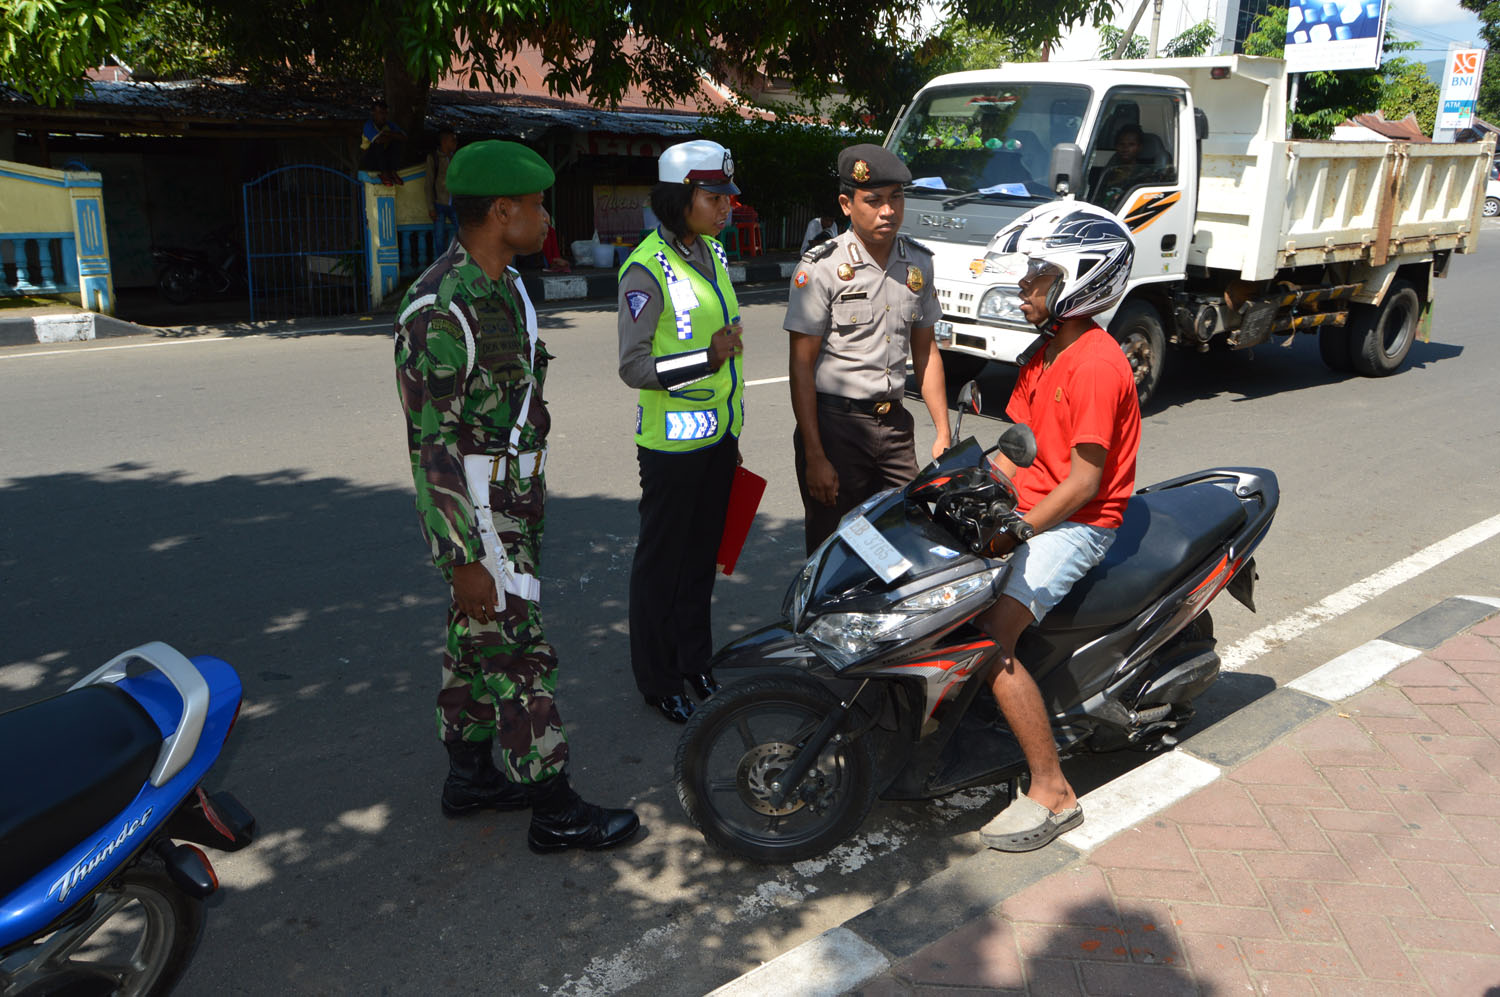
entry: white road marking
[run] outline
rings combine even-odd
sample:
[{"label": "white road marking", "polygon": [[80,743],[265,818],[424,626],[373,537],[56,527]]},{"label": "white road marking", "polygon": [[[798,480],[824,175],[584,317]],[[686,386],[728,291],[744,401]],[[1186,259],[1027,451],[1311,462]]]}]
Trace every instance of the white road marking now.
[{"label": "white road marking", "polygon": [[1282,620],[1255,631],[1221,652],[1221,664],[1224,671],[1238,670],[1263,655],[1311,631],[1323,623],[1353,610],[1395,587],[1500,534],[1500,515],[1496,515],[1445,538],[1365,578]]},{"label": "white road marking", "polygon": [[749,380],[744,383],[746,387],[763,385],[767,384],[784,383],[789,381],[789,376],[781,376],[779,377]]},{"label": "white road marking", "polygon": [[1422,651],[1388,641],[1376,639],[1335,658],[1288,683],[1287,687],[1333,702],[1346,698],[1370,686],[1398,666],[1419,656]]},{"label": "white road marking", "polygon": [[1222,773],[1218,766],[1187,754],[1174,752],[1159,756],[1139,767],[1108,782],[1080,798],[1085,817],[1083,824],[1062,836],[1062,840],[1085,852],[1091,850],[1116,834],[1132,827],[1154,814],[1215,781]]},{"label": "white road marking", "polygon": [[0,360],[10,360],[45,356],[90,354],[94,352],[186,345],[200,343],[217,343],[230,342],[249,337],[206,337],[185,338],[107,346],[90,346],[84,349],[61,349],[9,354],[0,354]]}]

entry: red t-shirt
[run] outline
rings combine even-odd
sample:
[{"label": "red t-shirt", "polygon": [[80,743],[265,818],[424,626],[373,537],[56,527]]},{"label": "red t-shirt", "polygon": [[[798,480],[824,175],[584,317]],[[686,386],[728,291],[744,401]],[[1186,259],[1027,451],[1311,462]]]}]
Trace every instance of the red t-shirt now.
[{"label": "red t-shirt", "polygon": [[1010,420],[1030,426],[1037,440],[1038,457],[1030,467],[1019,469],[1014,481],[1020,497],[1020,511],[1028,511],[1069,476],[1072,447],[1090,442],[1105,447],[1107,454],[1098,495],[1070,517],[1070,521],[1107,528],[1120,526],[1125,505],[1133,493],[1141,423],[1133,372],[1118,343],[1097,324],[1060,353],[1050,368],[1043,369],[1046,351],[1039,351],[1020,372],[1005,412]]}]

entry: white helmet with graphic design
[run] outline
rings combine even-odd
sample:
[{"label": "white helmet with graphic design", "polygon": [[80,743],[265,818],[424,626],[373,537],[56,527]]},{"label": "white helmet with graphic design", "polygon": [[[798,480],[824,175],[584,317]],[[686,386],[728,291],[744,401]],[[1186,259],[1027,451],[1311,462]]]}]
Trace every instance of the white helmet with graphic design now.
[{"label": "white helmet with graphic design", "polygon": [[986,252],[987,271],[1008,274],[1018,281],[1024,274],[1059,273],[1048,293],[1047,304],[1051,317],[1046,331],[1054,331],[1066,319],[1093,315],[1111,309],[1125,293],[1133,262],[1134,246],[1131,235],[1119,219],[1104,208],[1074,199],[1045,204],[1024,214],[994,236]]}]

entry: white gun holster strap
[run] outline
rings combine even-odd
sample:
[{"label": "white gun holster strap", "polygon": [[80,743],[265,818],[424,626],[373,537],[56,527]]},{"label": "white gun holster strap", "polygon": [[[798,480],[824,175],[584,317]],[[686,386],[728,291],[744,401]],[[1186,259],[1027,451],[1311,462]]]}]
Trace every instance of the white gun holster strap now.
[{"label": "white gun holster strap", "polygon": [[528,601],[538,602],[540,598],[540,582],[533,574],[517,572],[515,566],[506,554],[495,527],[490,498],[492,475],[504,468],[505,456],[487,455],[465,455],[463,459],[466,485],[472,503],[484,550],[483,562],[494,578],[499,588]]}]

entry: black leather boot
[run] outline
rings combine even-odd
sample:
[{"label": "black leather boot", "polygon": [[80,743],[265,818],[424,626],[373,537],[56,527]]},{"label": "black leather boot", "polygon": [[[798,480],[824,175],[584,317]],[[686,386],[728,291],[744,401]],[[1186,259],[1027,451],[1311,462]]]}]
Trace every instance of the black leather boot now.
[{"label": "black leather boot", "polygon": [[528,832],[528,844],[533,852],[544,853],[576,848],[599,850],[625,843],[636,833],[640,826],[638,817],[632,809],[607,809],[586,802],[570,787],[567,775],[563,773],[533,785],[531,789],[532,818]]},{"label": "black leather boot", "polygon": [[512,782],[495,766],[491,750],[492,741],[476,742],[444,742],[450,758],[450,771],[444,784],[441,801],[443,813],[449,817],[464,816],[483,809],[510,811],[524,809],[531,804],[525,787]]}]

